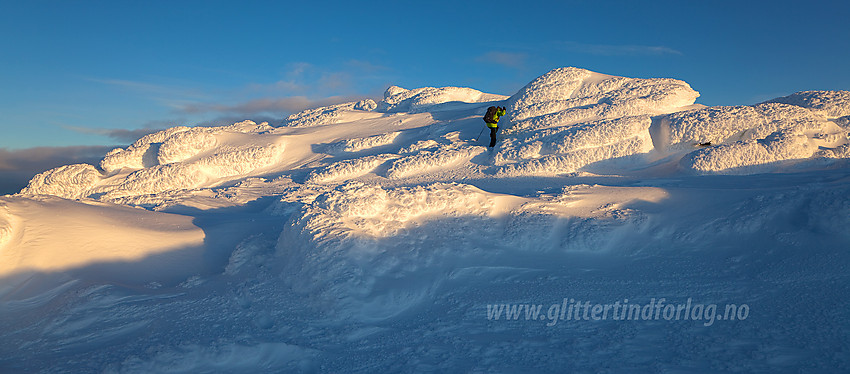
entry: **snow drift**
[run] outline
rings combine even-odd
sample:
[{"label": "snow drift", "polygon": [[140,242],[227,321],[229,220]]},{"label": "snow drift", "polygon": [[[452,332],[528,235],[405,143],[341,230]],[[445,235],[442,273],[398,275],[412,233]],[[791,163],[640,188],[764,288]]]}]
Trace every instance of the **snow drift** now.
[{"label": "snow drift", "polygon": [[377,110],[382,112],[393,113],[402,112],[417,113],[432,110],[438,110],[440,104],[453,103],[483,103],[503,100],[507,97],[501,95],[487,94],[480,91],[469,88],[459,87],[445,87],[439,88],[427,87],[410,90],[395,86],[391,86],[385,91],[384,98],[377,106]]},{"label": "snow drift", "polygon": [[692,105],[699,94],[684,82],[668,78],[640,79],[611,76],[576,68],[561,68],[552,71],[532,81],[508,100],[510,123],[504,133],[511,135],[503,144],[496,159],[497,164],[509,164],[500,170],[501,176],[552,175],[574,172],[598,162],[646,153],[653,149],[650,133],[651,116],[686,109]]},{"label": "snow drift", "polygon": [[680,110],[693,104],[699,93],[695,91],[685,82],[667,78],[643,79],[619,77],[595,73],[588,70],[575,68],[563,68],[554,70],[534,80],[508,99],[508,114],[512,124],[507,131],[511,133],[536,130],[541,128],[563,126],[602,119],[651,114],[661,114]]},{"label": "snow drift", "polygon": [[102,172],[90,165],[81,164],[59,167],[37,175],[21,193],[25,195],[51,195],[73,199],[97,197],[107,200],[121,197],[153,194],[197,188],[217,183],[230,178],[246,176],[274,165],[278,162],[285,146],[276,139],[262,140],[270,136],[259,136],[272,128],[265,123],[258,125],[250,120],[229,126],[210,128],[193,128],[179,127],[165,130],[145,136],[126,149],[118,148],[107,154],[101,163]]},{"label": "snow drift", "polygon": [[373,111],[378,105],[371,99],[367,99],[357,102],[353,102],[334,105],[307,110],[291,115],[285,120],[283,125],[289,127],[308,127],[338,123],[344,118],[352,113]]},{"label": "snow drift", "polygon": [[683,168],[700,173],[721,173],[746,174],[776,170],[783,163],[808,159],[818,153],[819,157],[842,158],[848,143],[848,132],[835,120],[850,111],[850,96],[846,92],[824,91],[808,91],[750,106],[715,107],[670,114],[665,119],[666,131],[669,135],[664,146],[674,149],[687,149],[699,144],[709,144],[713,147],[693,152],[682,159],[681,164]]},{"label": "snow drift", "polygon": [[[847,160],[850,156],[850,92],[809,90],[756,105],[709,107],[694,104],[699,94],[683,81],[666,78],[638,79],[601,74],[578,68],[560,68],[542,75],[509,97],[461,87],[389,88],[381,101],[365,100],[306,110],[288,117],[279,128],[247,121],[220,127],[176,127],[142,137],[131,145],[108,152],[99,165],[67,165],[36,175],[21,193],[0,199],[0,371],[17,372],[557,372],[726,372],[847,371],[847,276],[850,212]],[[655,301],[752,304],[749,320],[676,321],[549,320],[567,297],[598,303]],[[489,105],[508,106],[496,148],[489,151],[481,117]],[[490,306],[527,306],[516,318],[497,319]]]},{"label": "snow drift", "polygon": [[[446,263],[487,261],[512,262],[512,257],[543,253],[606,251],[618,245],[620,237],[610,233],[643,225],[646,216],[627,207],[635,201],[659,201],[666,197],[665,193],[651,187],[628,191],[597,186],[577,186],[544,198],[530,198],[490,193],[470,185],[454,183],[438,183],[407,187],[388,188],[350,181],[326,191],[302,195],[301,202],[310,202],[294,212],[277,243],[278,256],[290,259],[283,270],[288,275],[287,282],[295,291],[331,300],[343,307],[367,314],[379,310],[382,315],[392,315],[417,305],[438,279],[428,270],[435,262]],[[599,210],[597,198],[606,196],[609,206]],[[287,211],[291,201],[281,201],[276,211]],[[384,295],[377,300],[367,297],[376,293]]]}]

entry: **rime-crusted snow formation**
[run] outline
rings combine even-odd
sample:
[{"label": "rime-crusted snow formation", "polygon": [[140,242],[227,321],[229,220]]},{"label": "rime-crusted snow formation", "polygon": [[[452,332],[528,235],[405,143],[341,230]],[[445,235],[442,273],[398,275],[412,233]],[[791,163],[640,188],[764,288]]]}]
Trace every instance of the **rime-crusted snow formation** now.
[{"label": "rime-crusted snow formation", "polygon": [[345,103],[305,110],[291,115],[284,121],[283,126],[288,127],[308,127],[338,123],[345,113],[356,111],[372,111],[376,109],[377,105],[372,99],[367,99],[362,101]]},{"label": "rime-crusted snow formation", "polygon": [[144,136],[135,142],[126,149],[117,148],[108,153],[100,163],[101,168],[107,172],[112,172],[122,168],[139,169],[149,166],[156,165],[158,156],[158,146],[171,136],[191,129],[190,127],[178,126]]},{"label": "rime-crusted snow formation", "polygon": [[653,146],[649,130],[652,115],[673,112],[692,105],[699,94],[684,82],[668,78],[648,79],[625,78],[601,74],[578,68],[568,67],[553,70],[532,81],[508,100],[508,124],[506,124],[505,138],[496,157],[496,164],[505,165],[498,173],[503,176],[546,175],[574,172],[599,161],[649,152]]},{"label": "rime-crusted snow formation", "polygon": [[52,195],[70,199],[77,199],[86,196],[88,190],[96,186],[98,182],[102,179],[102,175],[94,166],[87,164],[73,164],[59,167],[46,171],[35,176],[20,193],[27,195]]},{"label": "rime-crusted snow formation", "polygon": [[308,231],[329,225],[337,225],[341,231],[339,237],[363,236],[368,237],[384,237],[391,236],[400,230],[432,217],[480,215],[488,215],[494,206],[494,199],[481,190],[473,186],[454,183],[437,183],[424,186],[389,188],[385,188],[378,185],[350,182],[338,186],[331,191],[318,196],[313,204],[303,209],[301,219],[295,225]]},{"label": "rime-crusted snow formation", "polygon": [[778,131],[763,139],[756,140],[740,141],[708,148],[689,153],[680,162],[681,166],[692,171],[703,174],[750,174],[771,171],[779,162],[787,160],[809,158],[816,152],[817,146],[813,145],[805,135],[788,131]]},{"label": "rime-crusted snow formation", "polygon": [[434,151],[424,150],[417,151],[418,153],[395,160],[387,173],[387,177],[391,179],[398,179],[426,173],[457,164],[471,159],[477,155],[485,151],[484,147],[477,146],[467,147],[451,148],[441,148]]},{"label": "rime-crusted snow formation", "polygon": [[654,149],[649,129],[652,122],[649,116],[637,116],[610,120],[603,120],[563,127],[543,129],[526,133],[527,136],[505,141],[505,145],[496,157],[497,164],[507,164],[499,170],[499,176],[544,175],[551,175],[574,172],[594,163],[602,161],[646,153]]},{"label": "rime-crusted snow formation", "polygon": [[179,127],[165,130],[143,137],[126,149],[116,149],[107,154],[100,164],[107,173],[119,173],[115,176],[103,175],[94,166],[85,164],[69,165],[53,169],[37,175],[21,193],[28,195],[45,194],[71,199],[99,196],[109,199],[197,188],[225,179],[249,175],[253,172],[275,165],[279,160],[285,147],[282,143],[263,141],[260,137],[252,138],[273,129],[265,123],[257,124],[251,121],[244,121],[233,125],[210,128],[197,128]]},{"label": "rime-crusted snow formation", "polygon": [[[312,203],[304,205],[294,216],[279,238],[278,251],[282,255],[300,261],[287,263],[284,273],[294,275],[286,278],[297,291],[325,293],[329,292],[339,297],[349,298],[370,292],[371,285],[361,283],[393,271],[395,267],[418,263],[417,261],[397,263],[396,256],[424,256],[429,258],[449,249],[438,246],[429,247],[428,252],[399,253],[393,250],[393,243],[402,238],[405,231],[427,223],[452,224],[450,217],[459,217],[457,223],[471,225],[474,221],[471,217],[485,218],[494,212],[497,204],[492,196],[477,188],[467,185],[438,183],[430,185],[389,189],[376,185],[351,182],[336,187],[331,191],[318,195]],[[337,279],[329,285],[324,279]],[[389,250],[392,256],[381,256]],[[460,246],[459,250],[473,248]],[[414,271],[409,268],[396,271]],[[454,226],[448,233],[459,228]]]},{"label": "rime-crusted snow formation", "polygon": [[[545,152],[544,148],[555,149],[569,146],[569,141],[557,141],[544,143],[540,141],[533,142],[526,148],[520,148],[517,154],[506,154],[505,158],[511,157],[524,158],[529,160],[503,166],[496,176],[509,177],[528,175],[539,175],[544,176],[575,172],[595,163],[603,161],[619,159],[649,152],[652,148],[652,142],[648,134],[649,119],[643,122],[643,130],[632,134],[624,131],[616,138],[611,138],[592,146],[577,148],[563,152],[540,155]],[[583,133],[578,131],[578,134],[566,134],[565,139],[579,139],[576,143],[582,142],[589,132]]]},{"label": "rime-crusted snow formation", "polygon": [[802,91],[787,96],[769,100],[768,102],[789,104],[807,108],[818,114],[828,118],[836,118],[850,115],[850,91]]},{"label": "rime-crusted snow formation", "polygon": [[[584,186],[578,194],[572,194],[573,186],[558,196],[542,200],[490,193],[470,185],[454,183],[437,183],[405,187],[390,188],[357,182],[349,182],[317,194],[295,212],[278,240],[277,250],[279,255],[296,261],[288,262],[283,272],[289,275],[286,279],[294,289],[318,297],[328,294],[335,301],[362,303],[364,295],[371,295],[376,279],[389,278],[395,280],[408,277],[415,285],[428,273],[422,273],[434,259],[490,258],[510,252],[516,257],[536,252],[602,250],[616,240],[609,234],[613,229],[638,222],[641,218],[639,214],[614,207],[601,208],[593,203],[586,204],[596,212],[586,216],[576,217],[577,212],[564,212],[593,194],[587,193],[595,187]],[[367,300],[388,307],[380,313],[390,314],[418,304],[412,295],[405,295],[405,300]],[[496,241],[498,245],[481,245],[486,240]],[[428,242],[427,248],[416,243]]]},{"label": "rime-crusted snow formation", "polygon": [[508,100],[508,114],[511,124],[508,133],[514,133],[548,127],[565,126],[587,121],[649,114],[654,115],[673,112],[692,104],[700,94],[683,81],[666,78],[643,79],[619,77],[601,74],[573,67],[566,67],[553,70],[537,78],[523,88]]},{"label": "rime-crusted snow formation", "polygon": [[400,157],[392,154],[380,154],[336,162],[329,165],[318,170],[313,171],[307,179],[307,183],[322,183],[337,182],[355,178],[365,175],[389,160]]},{"label": "rime-crusted snow formation", "polygon": [[147,135],[139,139],[126,149],[117,148],[108,153],[100,163],[101,168],[108,173],[114,172],[123,168],[137,169],[181,161],[194,157],[203,152],[213,149],[217,145],[215,135],[230,133],[241,133],[245,134],[266,132],[273,128],[266,123],[258,124],[252,121],[244,121],[227,126],[208,128],[201,127],[193,128],[182,126],[171,128]]},{"label": "rime-crusted snow formation", "polygon": [[[692,173],[753,173],[782,169],[808,159],[824,164],[850,157],[850,91],[805,91],[752,106],[699,107],[692,104],[699,94],[684,82],[668,78],[638,79],[605,75],[578,68],[558,68],[538,77],[509,98],[462,87],[426,87],[409,90],[394,85],[388,88],[381,103],[365,100],[307,110],[290,116],[282,129],[247,121],[228,126],[207,128],[178,126],[147,135],[125,148],[114,149],[101,160],[100,170],[88,164],[63,166],[37,175],[21,193],[29,195],[46,194],[72,199],[89,198],[117,202],[168,195],[217,186],[237,179],[298,170],[311,172],[305,181],[321,187],[359,178],[398,180],[454,181],[465,176],[488,177],[552,176],[575,172],[618,173],[647,166],[645,156],[657,146],[660,155],[681,155],[677,166]],[[473,140],[482,127],[479,115],[489,105],[507,105],[495,157],[475,157],[485,151],[486,133]],[[441,112],[439,119],[418,112]],[[695,149],[696,143],[711,147]]]},{"label": "rime-crusted snow formation", "polygon": [[136,171],[130,174],[115,186],[111,186],[105,195],[106,198],[116,198],[197,188],[224,179],[247,175],[257,170],[271,166],[277,163],[285,148],[283,144],[273,144],[268,146],[226,147],[219,147],[215,153],[189,162],[182,162],[160,165]]},{"label": "rime-crusted snow formation", "polygon": [[410,90],[395,86],[391,86],[385,91],[384,98],[378,105],[377,110],[383,112],[394,113],[401,112],[418,113],[435,109],[434,107],[440,104],[455,102],[472,103],[499,101],[506,99],[506,96],[493,94],[484,93],[474,89],[462,87],[440,87],[442,88],[429,87],[419,88]]},{"label": "rime-crusted snow formation", "polygon": [[390,144],[396,139],[400,132],[391,132],[385,134],[349,139],[335,143],[330,146],[330,152],[356,152]]},{"label": "rime-crusted snow formation", "polygon": [[752,106],[723,106],[673,113],[666,116],[669,121],[669,136],[667,144],[675,148],[684,148],[703,143],[719,144],[730,141],[762,139],[777,131],[788,130],[801,133],[815,131],[826,125],[825,119],[807,109],[792,105],[777,103],[765,103]]},{"label": "rime-crusted snow formation", "polygon": [[669,114],[661,122],[667,136],[656,141],[673,149],[688,149],[697,144],[710,144],[715,146],[691,152],[679,162],[684,169],[699,173],[745,174],[772,171],[789,163],[784,161],[807,159],[813,156],[831,158],[845,158],[847,145],[850,141],[839,117],[850,111],[850,91],[807,91],[749,106],[726,106],[706,108]]}]

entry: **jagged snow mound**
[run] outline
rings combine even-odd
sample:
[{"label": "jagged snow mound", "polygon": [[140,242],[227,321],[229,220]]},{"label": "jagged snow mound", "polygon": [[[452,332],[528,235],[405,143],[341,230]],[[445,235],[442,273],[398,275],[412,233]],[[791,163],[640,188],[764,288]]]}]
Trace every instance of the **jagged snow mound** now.
[{"label": "jagged snow mound", "polygon": [[182,126],[175,127],[144,136],[125,149],[117,148],[108,153],[100,163],[100,167],[109,174],[123,168],[132,169],[137,169],[186,160],[203,152],[214,148],[217,144],[215,136],[230,133],[255,134],[265,132],[273,128],[266,123],[257,124],[252,121],[244,121],[228,126],[215,127],[209,128],[201,127],[193,128]]},{"label": "jagged snow mound", "polygon": [[[412,233],[407,237],[407,231],[430,222],[445,224],[448,217],[458,217],[457,223],[470,224],[470,217],[487,217],[496,210],[495,200],[488,194],[473,186],[439,183],[430,185],[390,189],[351,181],[313,198],[310,204],[304,204],[293,216],[278,240],[277,249],[279,256],[295,260],[287,263],[282,273],[290,275],[285,280],[292,289],[319,297],[325,295],[338,300],[333,304],[341,304],[348,300],[355,302],[372,292],[375,280],[388,276],[397,279],[404,273],[415,272],[414,264],[425,266],[428,260],[450,249],[439,246],[429,246],[428,251],[410,251],[418,246],[403,245],[406,240],[422,240],[422,236]],[[381,312],[392,314],[395,310],[407,308],[413,299],[388,303],[387,309]],[[398,261],[398,256],[420,258],[425,262]],[[456,226],[446,233],[456,232]]]},{"label": "jagged snow mound", "polygon": [[100,167],[107,172],[111,172],[119,170],[122,168],[137,169],[141,169],[145,167],[156,165],[158,161],[158,147],[167,139],[174,135],[191,129],[190,127],[178,126],[144,136],[125,149],[117,148],[108,153],[100,163]]},{"label": "jagged snow mound", "polygon": [[328,152],[333,153],[346,153],[357,152],[381,146],[392,144],[396,138],[400,135],[400,132],[393,132],[366,137],[360,137],[351,139],[347,139],[333,144],[329,147]]},{"label": "jagged snow mound", "polygon": [[549,175],[574,172],[601,161],[626,157],[646,153],[654,148],[649,129],[652,122],[650,116],[680,110],[692,105],[699,94],[684,82],[672,79],[640,79],[611,76],[571,67],[553,70],[532,81],[508,100],[508,124],[505,132],[508,136],[495,159],[498,165],[505,165],[499,172],[500,176]]},{"label": "jagged snow mound", "polygon": [[[598,203],[589,201],[608,194],[604,188],[585,186],[565,188],[560,195],[539,199],[489,193],[471,185],[455,183],[440,183],[391,188],[356,182],[349,182],[309,197],[291,217],[277,244],[278,256],[290,259],[283,271],[290,286],[295,290],[316,297],[328,296],[335,303],[351,306],[355,304],[379,315],[390,315],[417,305],[420,293],[429,291],[432,273],[425,271],[433,261],[452,263],[465,259],[503,258],[506,264],[515,264],[517,256],[524,257],[531,253],[598,250],[607,249],[618,238],[609,234],[613,230],[644,222],[641,215],[613,204],[601,209]],[[658,191],[647,189],[633,195],[651,199],[657,198]],[[374,291],[388,298],[374,298]],[[391,292],[380,287],[399,287]],[[284,206],[280,211],[292,211]]]},{"label": "jagged snow mound", "polygon": [[251,121],[247,121],[228,126],[209,128],[176,127],[145,136],[126,149],[116,149],[107,154],[100,164],[107,174],[103,174],[92,165],[82,164],[63,166],[42,173],[33,178],[21,194],[28,195],[46,194],[71,199],[79,199],[89,197],[103,197],[108,199],[198,188],[231,178],[248,175],[255,171],[278,164],[285,147],[277,138],[265,139],[259,135],[272,129],[267,123],[257,124]]},{"label": "jagged snow mound", "polygon": [[612,76],[572,67],[566,67],[553,70],[537,78],[523,88],[508,100],[508,114],[512,123],[509,132],[529,131],[547,127],[565,126],[595,120],[648,114],[653,115],[673,112],[693,104],[699,94],[683,81],[666,78],[643,79]]},{"label": "jagged snow mound", "polygon": [[288,127],[308,127],[338,123],[347,113],[358,111],[365,112],[376,110],[377,105],[374,101],[370,99],[360,101],[340,104],[305,110],[291,115],[284,121],[283,126]]},{"label": "jagged snow mound", "polygon": [[850,91],[807,91],[751,106],[731,106],[715,107],[670,114],[659,122],[665,136],[656,142],[666,148],[687,149],[696,144],[710,144],[715,146],[692,152],[681,160],[680,165],[687,170],[699,173],[745,174],[772,171],[789,163],[785,161],[808,159],[814,156],[830,158],[846,158],[850,136],[839,119],[829,120],[850,113]]},{"label": "jagged snow mound", "polygon": [[388,154],[380,154],[336,162],[312,172],[306,182],[309,183],[327,183],[344,181],[362,176],[372,171],[389,160],[400,157],[398,155]]},{"label": "jagged snow mound", "polygon": [[35,176],[20,193],[27,195],[50,195],[62,197],[70,199],[78,199],[88,195],[88,191],[96,186],[101,180],[103,176],[94,166],[86,164],[73,164],[59,167],[46,171]]},{"label": "jagged snow mound", "polygon": [[707,143],[718,144],[731,141],[763,139],[776,131],[785,130],[802,133],[818,130],[825,125],[826,120],[807,109],[792,105],[775,103],[767,103],[751,106],[724,106],[707,108],[670,114],[666,118],[669,129],[669,136],[664,144],[673,148],[687,148],[696,144]]},{"label": "jagged snow mound", "polygon": [[473,146],[471,147],[445,148],[441,148],[434,151],[425,150],[421,150],[412,155],[395,160],[387,173],[387,177],[391,179],[399,179],[421,174],[441,169],[467,161],[479,154],[485,152],[485,148],[480,146]]},{"label": "jagged snow mound", "polygon": [[455,102],[470,103],[481,103],[505,100],[507,97],[502,95],[490,94],[469,88],[459,87],[443,87],[439,88],[431,87],[427,87],[410,90],[395,86],[391,86],[385,91],[384,98],[378,105],[377,110],[382,112],[393,113],[403,112],[414,113],[418,113],[436,109],[437,105]]},{"label": "jagged snow mound", "polygon": [[546,129],[534,132],[517,146],[511,141],[497,156],[497,162],[504,163],[515,161],[520,162],[508,164],[499,170],[498,175],[505,177],[528,175],[552,175],[575,172],[589,165],[602,161],[613,160],[649,152],[653,149],[649,129],[651,122],[650,116],[639,116],[618,119],[597,121],[569,127]]},{"label": "jagged snow mound", "polygon": [[741,141],[704,149],[690,153],[681,160],[681,165],[685,168],[698,173],[707,174],[749,174],[772,171],[782,161],[788,160],[810,158],[818,148],[804,135],[789,131],[777,131],[764,139]]},{"label": "jagged snow mound", "polygon": [[773,99],[768,102],[789,104],[807,108],[822,116],[829,118],[834,118],[850,116],[850,91],[801,91],[788,96]]},{"label": "jagged snow mound", "polygon": [[109,199],[191,189],[198,188],[235,177],[249,175],[256,170],[266,168],[275,165],[283,153],[285,146],[281,144],[271,144],[264,146],[222,147],[214,154],[200,158],[190,162],[182,162],[160,165],[136,171],[127,176],[117,185],[104,190],[104,197]]}]

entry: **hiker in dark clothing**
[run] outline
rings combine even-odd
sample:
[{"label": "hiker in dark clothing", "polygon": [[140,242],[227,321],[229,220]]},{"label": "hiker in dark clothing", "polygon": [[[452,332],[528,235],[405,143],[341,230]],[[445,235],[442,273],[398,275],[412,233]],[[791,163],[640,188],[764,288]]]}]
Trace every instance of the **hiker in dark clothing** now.
[{"label": "hiker in dark clothing", "polygon": [[490,132],[490,142],[489,147],[491,148],[495,147],[496,142],[497,138],[496,136],[498,129],[498,124],[500,117],[506,114],[506,107],[498,107],[492,106],[488,108],[488,109],[484,117],[485,125],[489,128]]}]

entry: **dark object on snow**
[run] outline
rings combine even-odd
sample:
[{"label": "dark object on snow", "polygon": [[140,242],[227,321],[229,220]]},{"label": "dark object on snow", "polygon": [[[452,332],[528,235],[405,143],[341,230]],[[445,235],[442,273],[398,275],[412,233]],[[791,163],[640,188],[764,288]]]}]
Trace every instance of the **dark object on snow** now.
[{"label": "dark object on snow", "polygon": [[712,145],[711,142],[704,142],[706,143],[701,143],[695,144],[699,147],[710,147]]}]

